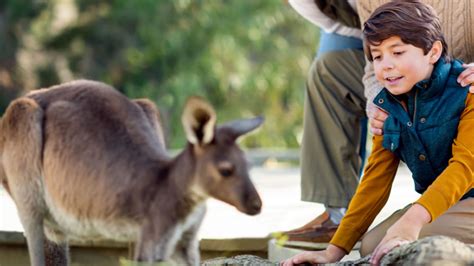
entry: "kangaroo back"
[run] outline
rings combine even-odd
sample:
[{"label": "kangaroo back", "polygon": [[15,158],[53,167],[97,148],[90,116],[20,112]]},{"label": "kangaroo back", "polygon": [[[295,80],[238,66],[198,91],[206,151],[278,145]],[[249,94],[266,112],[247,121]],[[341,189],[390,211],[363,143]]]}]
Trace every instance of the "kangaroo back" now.
[{"label": "kangaroo back", "polygon": [[125,216],[142,216],[145,211],[135,199],[143,187],[151,187],[155,184],[160,161],[165,162],[169,160],[165,150],[163,137],[157,118],[157,113],[150,103],[142,100],[133,102],[112,88],[101,83],[88,81],[81,81],[62,85],[60,87],[33,94],[29,96],[41,104],[45,111],[44,133],[45,137],[43,152],[44,156],[43,165],[46,201],[54,218],[62,220],[73,228],[81,228],[63,217],[70,215],[84,219],[115,220]]}]

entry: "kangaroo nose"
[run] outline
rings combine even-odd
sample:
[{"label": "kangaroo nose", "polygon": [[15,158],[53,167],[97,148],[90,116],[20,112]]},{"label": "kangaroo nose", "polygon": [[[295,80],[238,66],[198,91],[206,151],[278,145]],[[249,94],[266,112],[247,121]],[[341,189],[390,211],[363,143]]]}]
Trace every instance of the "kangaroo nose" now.
[{"label": "kangaroo nose", "polygon": [[246,213],[250,215],[255,215],[261,212],[262,203],[260,199],[258,198],[249,202],[248,208]]}]

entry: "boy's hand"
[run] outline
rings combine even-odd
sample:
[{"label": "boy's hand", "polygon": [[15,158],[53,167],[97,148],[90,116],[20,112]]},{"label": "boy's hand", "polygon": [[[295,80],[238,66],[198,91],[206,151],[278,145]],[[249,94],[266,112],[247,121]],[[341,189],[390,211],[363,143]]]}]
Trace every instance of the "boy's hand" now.
[{"label": "boy's hand", "polygon": [[285,266],[291,266],[304,263],[306,262],[311,264],[326,263],[330,263],[337,262],[345,256],[345,251],[338,247],[330,244],[326,250],[320,251],[306,251],[296,255],[286,260],[281,262],[280,265]]},{"label": "boy's hand", "polygon": [[396,222],[388,229],[385,236],[373,252],[370,260],[371,264],[378,265],[382,257],[396,247],[415,241],[418,237],[421,230],[424,225],[430,222],[431,217],[428,211],[422,206],[418,204],[413,204],[407,212]]},{"label": "boy's hand", "polygon": [[463,64],[463,67],[466,68],[458,77],[457,81],[462,87],[466,86],[470,84],[469,92],[474,93],[474,63],[469,63],[471,64]]},{"label": "boy's hand", "polygon": [[373,252],[371,256],[370,263],[374,265],[379,265],[381,259],[394,248],[411,242],[416,240],[418,236],[419,232],[412,232],[413,230],[410,225],[404,225],[397,222],[388,230],[385,236]]},{"label": "boy's hand", "polygon": [[368,104],[367,109],[367,114],[369,119],[370,131],[375,135],[382,135],[383,133],[383,126],[384,122],[388,116],[388,113],[381,109],[376,106],[375,104],[371,103],[366,103]]}]

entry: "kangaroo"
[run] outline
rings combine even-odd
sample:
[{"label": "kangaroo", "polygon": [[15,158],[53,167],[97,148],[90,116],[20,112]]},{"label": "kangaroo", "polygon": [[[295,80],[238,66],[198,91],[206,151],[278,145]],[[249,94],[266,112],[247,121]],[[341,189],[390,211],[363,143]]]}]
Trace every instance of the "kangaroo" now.
[{"label": "kangaroo", "polygon": [[182,116],[182,122],[187,139],[187,145],[177,156],[172,157],[167,153],[157,107],[149,99],[130,100],[113,88],[103,83],[93,81],[79,80],[35,91],[13,101],[7,109],[1,120],[0,129],[0,180],[14,201],[25,233],[32,265],[59,264],[69,264],[67,240],[88,240],[107,239],[136,242],[134,260],[149,262],[168,260],[173,253],[179,254],[189,265],[198,265],[200,260],[198,248],[197,233],[205,213],[205,200],[210,196],[234,206],[243,213],[256,216],[261,210],[262,202],[249,177],[245,156],[236,143],[236,138],[262,125],[263,117],[239,120],[216,126],[216,115],[214,109],[202,99],[194,97],[187,101]]}]

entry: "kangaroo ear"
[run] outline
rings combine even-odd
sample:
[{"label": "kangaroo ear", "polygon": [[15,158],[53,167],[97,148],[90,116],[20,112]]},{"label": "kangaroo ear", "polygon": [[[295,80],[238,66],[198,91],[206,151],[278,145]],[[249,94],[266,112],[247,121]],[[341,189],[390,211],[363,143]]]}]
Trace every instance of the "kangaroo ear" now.
[{"label": "kangaroo ear", "polygon": [[214,137],[215,132],[216,118],[216,114],[212,106],[199,97],[191,97],[186,102],[182,117],[182,121],[183,125],[186,135],[188,141],[193,144],[206,144],[212,141]]},{"label": "kangaroo ear", "polygon": [[264,122],[264,118],[260,116],[255,118],[247,119],[236,120],[220,125],[218,129],[219,131],[222,130],[228,132],[229,132],[233,139],[237,139],[238,137],[243,135],[257,128]]}]

